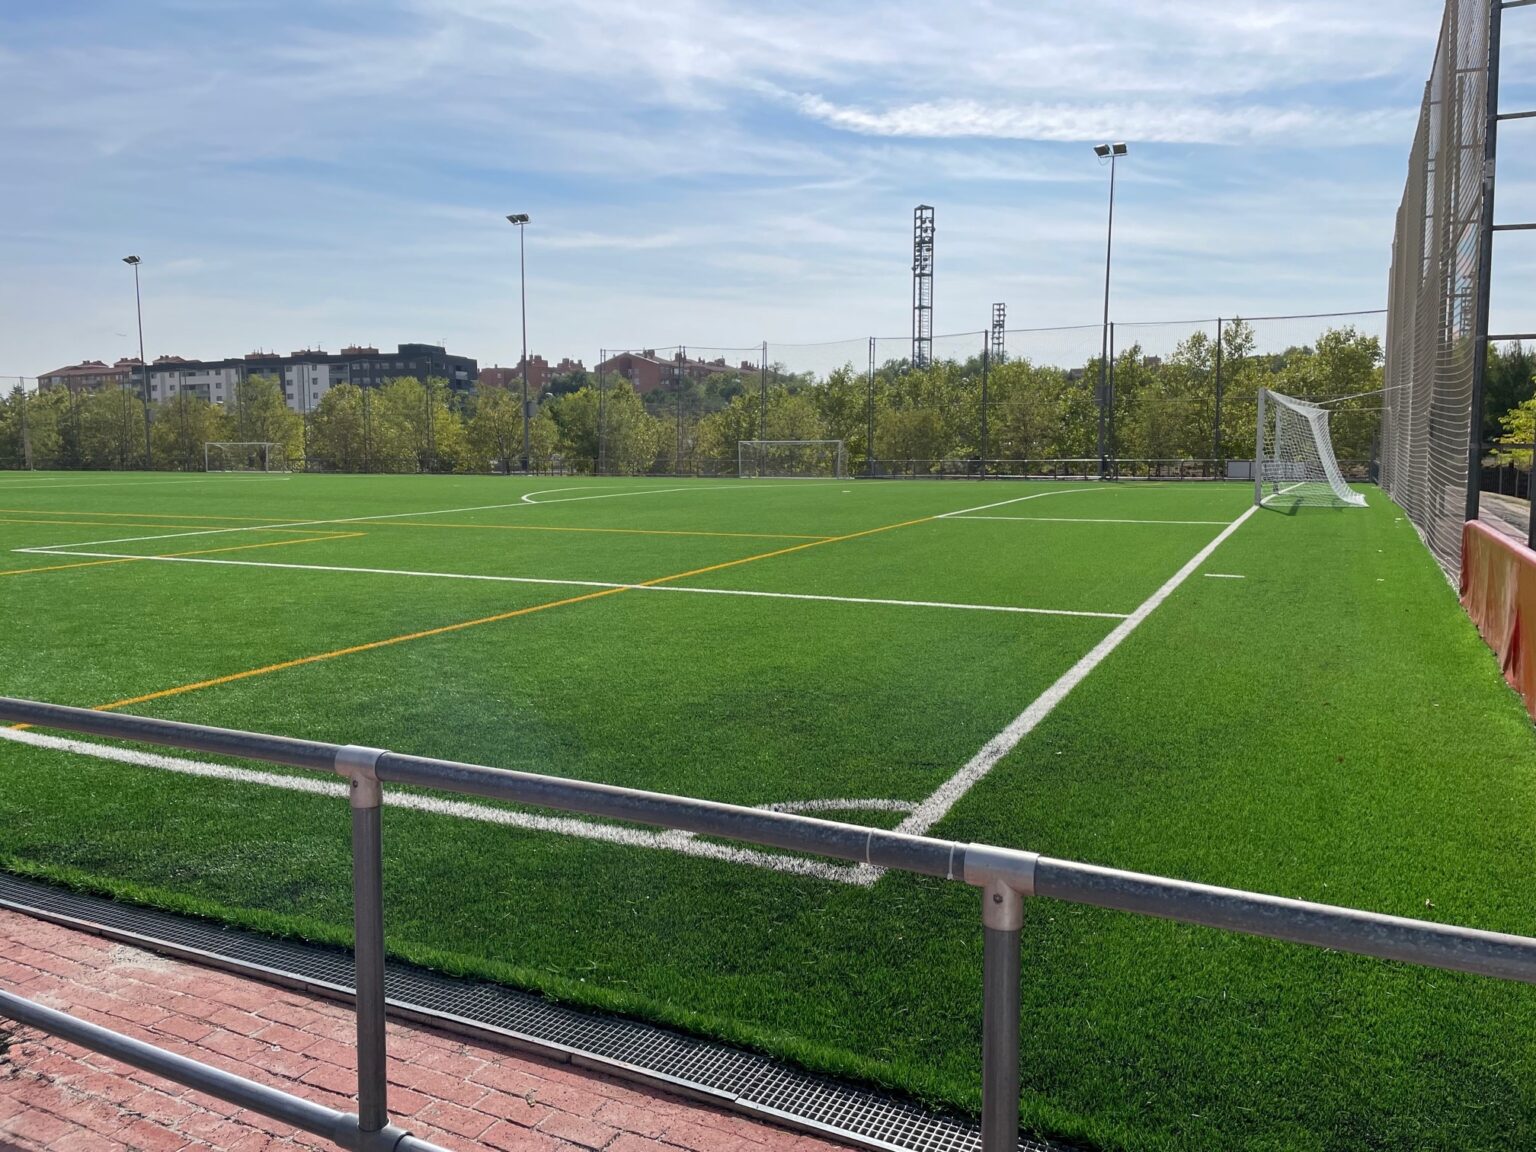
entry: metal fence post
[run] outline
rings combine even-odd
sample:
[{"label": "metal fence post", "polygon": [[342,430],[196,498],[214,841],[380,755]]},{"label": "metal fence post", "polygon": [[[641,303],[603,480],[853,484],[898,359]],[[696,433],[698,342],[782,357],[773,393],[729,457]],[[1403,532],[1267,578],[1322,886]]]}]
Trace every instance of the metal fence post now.
[{"label": "metal fence post", "polygon": [[981,888],[984,935],[983,960],[983,1055],[982,1152],[1015,1152],[1018,1142],[1020,1103],[1020,1015],[1021,935],[1024,897],[1033,894],[1036,855],[967,844],[963,868],[964,882]]},{"label": "metal fence post", "polygon": [[382,898],[381,789],[374,767],[384,750],[348,745],[336,752],[336,772],[349,778],[352,826],[355,980],[359,1127],[364,1133],[377,1132],[388,1125],[386,1065],[385,968]]}]

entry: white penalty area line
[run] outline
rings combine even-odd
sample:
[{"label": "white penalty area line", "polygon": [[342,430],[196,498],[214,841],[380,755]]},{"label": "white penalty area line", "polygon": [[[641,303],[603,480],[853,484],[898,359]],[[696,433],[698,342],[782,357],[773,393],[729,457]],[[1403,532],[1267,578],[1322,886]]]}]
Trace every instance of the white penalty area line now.
[{"label": "white penalty area line", "polygon": [[[791,855],[781,855],[699,839],[694,834],[680,831],[653,831],[568,817],[547,816],[386,788],[382,803],[390,807],[525,830],[552,833],[631,847],[659,849],[693,857],[747,865],[862,887],[872,886],[882,871],[867,864],[846,865]],[[336,799],[348,796],[346,783],[248,769],[46,735],[35,731],[0,728],[0,740],[185,775],[241,783]],[[895,801],[811,801],[764,807],[770,811],[851,810],[904,811],[911,807]]]},{"label": "white penalty area line", "polygon": [[856,604],[1121,620],[1126,619],[1126,614],[1077,610],[1062,610],[1016,606],[809,594],[662,584],[634,583],[393,569],[280,562],[245,561],[210,558],[78,551],[61,547],[56,549],[42,548],[18,549],[30,554],[112,560],[132,560],[270,569],[521,584],[781,599],[803,601]]},{"label": "white penalty area line", "polygon": [[1229,522],[1222,520],[1179,520],[1112,518],[1078,518],[1010,516],[953,515],[947,518],[968,520],[1063,523],[1084,523],[1217,526],[1224,525]]},{"label": "white penalty area line", "polygon": [[925,800],[898,826],[897,831],[922,836],[949,812],[953,805],[981,780],[1055,709],[1057,705],[1123,642],[1239,528],[1259,509],[1255,504],[1244,511],[1069,670],[1060,677],[1005,728],[988,742],[965,766]]}]

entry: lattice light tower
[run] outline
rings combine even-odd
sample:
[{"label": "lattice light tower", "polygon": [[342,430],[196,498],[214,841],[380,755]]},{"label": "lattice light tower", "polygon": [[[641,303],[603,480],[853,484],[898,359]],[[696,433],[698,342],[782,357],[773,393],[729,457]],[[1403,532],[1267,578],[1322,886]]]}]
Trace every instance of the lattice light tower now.
[{"label": "lattice light tower", "polygon": [[914,212],[912,365],[917,368],[927,367],[932,363],[934,238],[935,231],[934,208],[927,205],[918,205]]},{"label": "lattice light tower", "polygon": [[1005,360],[1006,303],[1001,302],[993,303],[992,310],[991,337],[990,358],[994,364],[1002,364]]}]

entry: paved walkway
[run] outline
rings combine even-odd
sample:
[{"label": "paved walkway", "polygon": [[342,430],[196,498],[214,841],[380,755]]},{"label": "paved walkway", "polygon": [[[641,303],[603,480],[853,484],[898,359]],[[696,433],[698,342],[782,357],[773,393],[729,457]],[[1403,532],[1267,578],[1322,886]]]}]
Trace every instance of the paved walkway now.
[{"label": "paved walkway", "polygon": [[[0,987],[86,1020],[344,1111],[355,1111],[354,1017],[345,1006],[175,961],[0,909]],[[391,1115],[414,1134],[464,1152],[494,1149],[539,1152],[835,1152],[837,1146],[616,1080],[420,1027],[389,1025]],[[270,1152],[334,1148],[319,1139],[30,1030],[0,1020],[0,1152],[181,1152]]]}]

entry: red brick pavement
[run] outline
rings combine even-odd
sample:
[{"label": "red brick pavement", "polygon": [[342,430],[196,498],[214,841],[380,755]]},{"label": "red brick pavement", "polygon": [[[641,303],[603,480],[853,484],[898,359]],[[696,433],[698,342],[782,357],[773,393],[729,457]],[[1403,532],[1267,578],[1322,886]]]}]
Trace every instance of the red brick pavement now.
[{"label": "red brick pavement", "polygon": [[[354,1019],[346,1006],[174,961],[0,909],[0,988],[122,1033],[343,1111],[355,1111]],[[424,1028],[389,1024],[390,1107],[395,1121],[415,1134],[461,1152],[591,1152],[834,1152],[837,1146],[642,1087]],[[334,1147],[319,1139],[31,1030],[0,1021],[0,1152],[273,1152]]]}]

